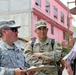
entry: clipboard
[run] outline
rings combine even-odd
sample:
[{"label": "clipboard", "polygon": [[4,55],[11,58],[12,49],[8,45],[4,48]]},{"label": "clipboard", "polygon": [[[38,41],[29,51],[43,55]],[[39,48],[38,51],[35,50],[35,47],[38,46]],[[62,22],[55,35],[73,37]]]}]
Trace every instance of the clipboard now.
[{"label": "clipboard", "polygon": [[32,66],[26,70],[29,71],[38,71],[48,69],[52,67],[50,66],[45,66],[47,65],[43,66],[45,65],[41,65],[37,67],[36,66]]}]

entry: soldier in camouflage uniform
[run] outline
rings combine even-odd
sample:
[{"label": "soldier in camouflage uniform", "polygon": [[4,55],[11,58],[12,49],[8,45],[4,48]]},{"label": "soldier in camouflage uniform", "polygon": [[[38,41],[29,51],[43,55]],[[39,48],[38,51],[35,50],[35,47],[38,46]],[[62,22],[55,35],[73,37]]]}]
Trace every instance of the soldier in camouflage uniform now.
[{"label": "soldier in camouflage uniform", "polygon": [[62,48],[62,47],[59,43],[59,42],[55,40],[54,46],[52,50],[51,44],[51,40],[48,36],[47,38],[47,33],[48,29],[45,22],[42,20],[37,22],[35,24],[35,33],[37,34],[38,38],[35,40],[33,48],[32,47],[31,45],[32,41],[29,41],[26,45],[24,50],[25,54],[26,60],[28,63],[29,65],[30,63],[30,66],[47,65],[50,65],[52,67],[50,69],[38,71],[33,75],[57,75],[57,70],[55,61],[60,59]]},{"label": "soldier in camouflage uniform", "polygon": [[[25,60],[24,53],[21,49],[19,46],[18,48],[14,42],[17,41],[18,37],[18,28],[20,28],[20,26],[14,24],[16,23],[13,21],[1,21],[0,24],[0,32],[1,36],[0,45],[0,75],[26,75],[26,73],[27,73],[25,68],[27,68],[27,66]],[[28,75],[33,75],[32,71],[31,73],[30,71]]]}]

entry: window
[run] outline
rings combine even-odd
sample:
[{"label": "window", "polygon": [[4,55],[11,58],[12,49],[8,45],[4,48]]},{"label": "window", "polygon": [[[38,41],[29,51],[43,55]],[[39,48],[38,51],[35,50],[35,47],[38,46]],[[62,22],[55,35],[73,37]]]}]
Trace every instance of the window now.
[{"label": "window", "polygon": [[54,5],[54,16],[57,20],[58,16],[58,10]]},{"label": "window", "polygon": [[45,8],[46,12],[50,13],[50,4],[47,0],[46,3],[46,10]]},{"label": "window", "polygon": [[35,5],[36,3],[36,5],[41,7],[41,0],[36,0]]},{"label": "window", "polygon": [[64,23],[64,15],[61,11],[61,22]]},{"label": "window", "polygon": [[63,32],[63,38],[64,40],[68,40],[68,36],[67,33]]},{"label": "window", "polygon": [[65,41],[65,32],[63,32],[63,38]]},{"label": "window", "polygon": [[51,25],[51,34],[54,34],[54,26]]},{"label": "window", "polygon": [[70,26],[70,20],[68,15],[67,18],[67,26]]}]

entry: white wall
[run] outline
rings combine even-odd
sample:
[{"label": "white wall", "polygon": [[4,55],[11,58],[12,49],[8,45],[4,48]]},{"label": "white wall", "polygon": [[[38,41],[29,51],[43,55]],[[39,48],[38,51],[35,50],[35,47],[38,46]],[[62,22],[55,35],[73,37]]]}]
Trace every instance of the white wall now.
[{"label": "white wall", "polygon": [[0,0],[0,11],[1,9],[0,14],[0,21],[3,20],[11,20],[11,19],[16,21],[16,24],[21,25],[21,28],[19,30],[19,37],[23,38],[27,37],[31,37],[31,0]]}]

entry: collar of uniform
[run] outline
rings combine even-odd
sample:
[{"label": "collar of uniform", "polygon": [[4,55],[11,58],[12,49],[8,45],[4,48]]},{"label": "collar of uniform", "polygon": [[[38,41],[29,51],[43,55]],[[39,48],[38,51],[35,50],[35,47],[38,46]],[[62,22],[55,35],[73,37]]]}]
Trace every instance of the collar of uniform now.
[{"label": "collar of uniform", "polygon": [[14,46],[13,47],[9,46],[5,41],[1,40],[6,48],[9,50],[18,50],[18,49],[14,43]]},{"label": "collar of uniform", "polygon": [[[47,37],[47,39],[43,42],[45,45],[49,44],[50,39]],[[41,41],[37,38],[35,42],[35,45],[41,44]]]}]

